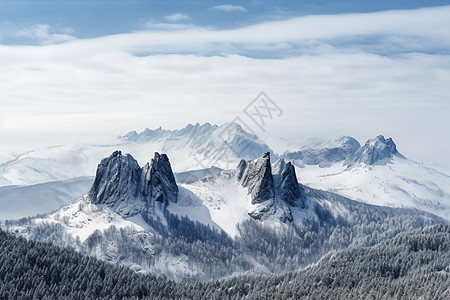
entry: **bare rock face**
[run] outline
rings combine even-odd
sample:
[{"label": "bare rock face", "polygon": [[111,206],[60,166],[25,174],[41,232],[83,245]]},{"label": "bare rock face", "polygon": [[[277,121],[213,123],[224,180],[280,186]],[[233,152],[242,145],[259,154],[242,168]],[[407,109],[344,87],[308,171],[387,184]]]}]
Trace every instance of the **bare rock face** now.
[{"label": "bare rock face", "polygon": [[145,174],[145,178],[144,182],[148,182],[148,188],[152,199],[161,203],[168,205],[170,201],[176,203],[178,194],[178,188],[176,184],[174,174],[173,174],[169,160],[166,154],[160,154],[156,152],[153,159],[152,159],[149,167],[147,163],[147,165],[142,169]]},{"label": "bare rock face", "polygon": [[89,193],[92,203],[97,204],[106,205],[122,216],[132,216],[145,211],[150,207],[154,207],[157,202],[161,203],[163,207],[168,205],[169,201],[176,202],[178,194],[178,188],[176,184],[169,160],[165,154],[156,153],[150,164],[147,163],[143,168],[140,168],[136,160],[129,154],[123,156],[120,151],[116,151],[108,157],[103,159],[98,166],[94,183]]},{"label": "bare rock face", "polygon": [[[240,179],[240,181],[243,187],[247,187],[251,196],[252,200],[252,204],[256,204],[275,199],[275,192],[270,161],[270,152],[265,152],[256,160],[245,163],[245,170],[241,169],[239,173],[243,173]],[[238,167],[241,166],[242,168],[241,162]]]},{"label": "bare rock face", "polygon": [[272,167],[270,160],[270,154],[267,152],[262,154],[259,158],[253,161],[246,161],[242,160],[239,164],[236,171],[236,177],[243,187],[248,188],[248,192],[251,196],[251,204],[246,212],[254,219],[264,219],[272,215],[284,222],[289,222],[293,220],[291,211],[291,207],[297,207],[301,209],[305,207],[305,203],[300,190],[296,175],[294,166],[289,162],[286,163],[282,158],[277,160]]},{"label": "bare rock face", "polygon": [[273,170],[274,178],[275,185],[278,192],[279,198],[286,203],[291,206],[303,208],[305,207],[304,200],[301,196],[302,196],[300,191],[294,166],[289,162],[286,163],[284,159],[280,158],[274,164]]},{"label": "bare rock face", "polygon": [[243,159],[237,167],[237,178],[243,187],[248,187],[248,192],[251,196],[251,203],[252,205],[247,212],[253,219],[262,219],[267,214],[274,214],[275,191],[270,161],[270,152],[265,152],[257,160],[245,162]]},{"label": "bare rock face", "polygon": [[367,141],[364,146],[360,147],[354,154],[352,158],[347,162],[347,165],[352,165],[360,163],[364,163],[367,165],[372,165],[378,161],[388,158],[392,158],[393,155],[397,155],[403,157],[397,150],[396,145],[392,139],[392,138],[385,139],[381,134],[375,138]]}]

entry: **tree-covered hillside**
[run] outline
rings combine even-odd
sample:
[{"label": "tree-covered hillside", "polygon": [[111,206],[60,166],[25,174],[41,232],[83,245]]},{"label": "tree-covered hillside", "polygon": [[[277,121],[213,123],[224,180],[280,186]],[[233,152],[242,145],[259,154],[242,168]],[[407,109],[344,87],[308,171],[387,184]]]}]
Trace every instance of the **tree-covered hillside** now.
[{"label": "tree-covered hillside", "polygon": [[345,299],[450,299],[450,225],[436,225],[424,229],[402,234],[371,247],[362,247],[344,250],[328,255],[318,263],[303,270],[276,276],[261,276],[249,275],[209,282],[181,283],[153,276],[139,274],[127,268],[114,266],[91,257],[84,256],[70,249],[64,249],[48,244],[25,240],[0,231],[0,299],[131,299],[136,298],[161,299]]}]

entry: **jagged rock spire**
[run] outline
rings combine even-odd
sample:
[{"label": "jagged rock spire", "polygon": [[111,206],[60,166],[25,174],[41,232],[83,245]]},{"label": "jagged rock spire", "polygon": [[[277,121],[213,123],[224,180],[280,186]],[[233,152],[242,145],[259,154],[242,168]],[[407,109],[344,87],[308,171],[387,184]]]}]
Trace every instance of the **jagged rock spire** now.
[{"label": "jagged rock spire", "polygon": [[[257,159],[253,161],[246,163],[240,163],[238,167],[240,166],[241,168],[239,172],[241,174],[239,179],[243,187],[247,187],[251,196],[252,200],[252,204],[262,203],[269,200],[273,200],[275,196],[274,186],[271,167],[270,160],[270,152],[265,152]],[[241,169],[244,167],[246,169]]]},{"label": "jagged rock spire", "polygon": [[177,202],[178,190],[168,157],[164,154],[156,153],[150,164],[147,163],[143,168],[140,168],[136,160],[129,154],[123,156],[120,151],[116,151],[108,157],[103,159],[98,166],[95,180],[89,194],[92,203],[106,205],[118,213],[124,216],[131,216],[144,211],[153,206],[158,202],[165,206],[172,202]]},{"label": "jagged rock spire", "polygon": [[248,192],[251,196],[251,204],[255,205],[247,212],[253,219],[261,219],[267,214],[274,214],[275,191],[270,162],[270,152],[265,152],[258,158],[256,160],[247,162],[242,160],[237,167],[237,178],[243,187],[248,188]]},{"label": "jagged rock spire", "polygon": [[145,171],[145,177],[149,185],[149,189],[151,192],[151,199],[168,205],[170,201],[176,203],[178,194],[178,188],[176,184],[169,160],[166,154],[160,154],[156,151],[153,159],[152,159],[150,164]]},{"label": "jagged rock spire", "polygon": [[280,199],[281,200],[292,206],[304,208],[304,202],[301,198],[301,194],[294,166],[289,162],[286,163],[284,159],[280,158],[274,163],[273,172],[275,178],[276,186]]},{"label": "jagged rock spire", "polygon": [[302,198],[294,167],[290,162],[286,163],[283,159],[278,159],[272,167],[270,161],[270,156],[269,152],[265,152],[257,159],[253,161],[246,161],[242,160],[239,164],[236,171],[236,177],[242,186],[248,188],[248,192],[251,196],[251,205],[246,213],[255,219],[261,219],[265,218],[269,215],[274,215],[283,221],[293,221],[290,207],[295,207],[304,208],[304,199]]}]

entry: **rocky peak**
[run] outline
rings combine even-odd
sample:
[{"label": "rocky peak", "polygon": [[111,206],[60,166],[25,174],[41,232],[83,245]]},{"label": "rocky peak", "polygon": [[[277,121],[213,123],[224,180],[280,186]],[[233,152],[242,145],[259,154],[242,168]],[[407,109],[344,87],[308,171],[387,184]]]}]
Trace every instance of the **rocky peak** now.
[{"label": "rocky peak", "polygon": [[251,203],[253,206],[247,212],[252,218],[257,219],[263,218],[265,214],[274,214],[275,191],[270,161],[270,152],[265,152],[260,157],[255,160],[246,162],[242,159],[237,168],[237,178],[243,187],[248,188],[248,192],[251,196]]},{"label": "rocky peak", "polygon": [[242,164],[240,162],[239,167],[245,165],[245,170],[241,170],[242,175],[240,179],[241,184],[243,187],[247,187],[252,198],[252,204],[261,203],[269,200],[273,200],[275,196],[273,179],[270,161],[270,153],[265,151],[258,159]]},{"label": "rocky peak", "polygon": [[115,151],[108,157],[103,159],[98,166],[94,182],[89,194],[92,203],[97,204],[103,204],[108,206],[114,210],[125,215],[134,214],[134,211],[143,209],[145,203],[133,201],[139,197],[139,186],[141,170],[136,160],[130,154],[122,155],[121,151]]},{"label": "rocky peak", "polygon": [[291,207],[297,207],[304,208],[304,200],[302,197],[295,171],[295,167],[290,163],[281,158],[276,161],[272,166],[270,162],[270,156],[269,152],[264,152],[258,159],[251,161],[246,161],[242,160],[237,167],[236,177],[243,187],[248,187],[248,192],[251,196],[251,205],[247,211],[248,214],[255,219],[262,219],[268,217],[268,215],[273,215],[284,222],[293,220],[291,211]]},{"label": "rocky peak", "polygon": [[351,165],[359,163],[364,163],[368,165],[371,165],[378,161],[383,159],[390,158],[394,155],[400,155],[397,150],[396,145],[392,139],[392,138],[385,139],[383,135],[380,135],[373,139],[370,139],[361,147],[356,151],[352,158],[348,161],[347,165]]},{"label": "rocky peak", "polygon": [[143,168],[140,168],[136,160],[129,154],[123,156],[120,151],[116,151],[108,157],[103,159],[98,166],[94,183],[89,193],[92,203],[106,205],[123,216],[131,216],[142,212],[153,206],[158,202],[166,206],[171,202],[176,202],[178,194],[178,190],[170,164],[169,160],[165,154],[156,153],[150,164],[147,163]]},{"label": "rocky peak", "polygon": [[292,165],[290,161],[286,163],[284,159],[281,158],[276,161],[273,168],[274,179],[275,185],[279,195],[280,199],[292,206],[296,206],[304,208],[304,202],[301,198],[301,195],[297,178],[294,165]]},{"label": "rocky peak", "polygon": [[168,158],[166,154],[160,154],[156,151],[154,157],[151,161],[150,165],[147,169],[145,177],[151,188],[151,198],[166,205],[170,202],[176,203],[178,194],[178,188],[176,184],[174,175],[172,171],[171,165]]}]

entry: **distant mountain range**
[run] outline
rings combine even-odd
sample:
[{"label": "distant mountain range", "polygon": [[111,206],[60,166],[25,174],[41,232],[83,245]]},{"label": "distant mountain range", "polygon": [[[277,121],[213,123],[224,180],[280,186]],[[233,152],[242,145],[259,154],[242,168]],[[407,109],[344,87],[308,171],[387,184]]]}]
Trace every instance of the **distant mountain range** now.
[{"label": "distant mountain range", "polygon": [[96,167],[100,159],[119,149],[125,152],[132,153],[140,163],[145,163],[153,152],[165,153],[177,161],[174,170],[180,172],[195,169],[203,169],[215,165],[222,168],[234,168],[241,159],[254,159],[264,152],[271,152],[270,147],[260,140],[254,135],[243,130],[239,124],[233,123],[227,123],[219,126],[206,123],[202,125],[198,124],[190,124],[180,130],[166,130],[159,128],[155,130],[146,129],[141,133],[131,132],[114,140],[109,144],[100,145],[96,144],[68,145],[62,145],[27,151],[19,154],[15,153],[5,157],[0,163],[0,186],[13,185],[27,185],[71,179],[76,177],[91,176],[95,173]]}]

